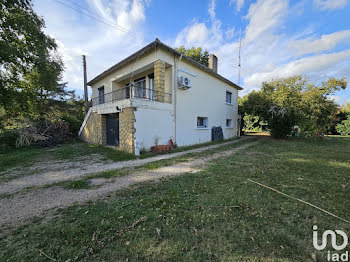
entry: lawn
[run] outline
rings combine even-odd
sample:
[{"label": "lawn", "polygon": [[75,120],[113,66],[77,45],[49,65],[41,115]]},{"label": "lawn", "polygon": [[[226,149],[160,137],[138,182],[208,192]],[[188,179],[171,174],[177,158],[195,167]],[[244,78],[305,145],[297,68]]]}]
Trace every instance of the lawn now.
[{"label": "lawn", "polygon": [[[31,147],[18,149],[14,148],[6,152],[0,150],[0,172],[11,168],[26,167],[31,165],[36,162],[55,160],[78,161],[85,157],[93,155],[98,155],[102,156],[102,161],[115,161],[113,162],[137,159],[134,155],[127,153],[108,147],[97,145],[89,144],[77,139],[75,139],[69,143],[51,148],[37,148]],[[224,143],[235,139],[228,139],[213,142],[209,142],[190,146],[178,147],[168,152],[164,152],[163,154],[169,154],[202,147]],[[157,154],[150,152],[143,152],[140,157],[141,159],[156,156]]]},{"label": "lawn", "polygon": [[79,140],[73,140],[72,142],[55,147],[51,148],[37,148],[31,147],[16,149],[12,149],[6,152],[0,153],[0,171],[12,168],[25,167],[29,166],[36,162],[42,161],[59,160],[75,161],[79,160],[83,157],[92,156],[90,155],[97,154],[102,156],[101,160],[106,161],[110,160],[113,161],[122,161],[126,160],[135,159],[133,155],[106,147],[98,145],[94,145],[83,142]]},{"label": "lawn", "polygon": [[313,261],[312,257],[320,261],[326,261],[326,251],[315,251],[312,242],[312,226],[317,225],[321,233],[327,229],[340,229],[350,234],[350,225],[323,212],[248,181],[249,178],[274,188],[287,194],[302,199],[349,220],[350,196],[349,188],[350,162],[350,138],[327,138],[323,140],[305,139],[275,140],[267,139],[232,156],[221,158],[212,162],[210,166],[201,172],[163,180],[157,183],[142,184],[119,192],[107,199],[80,206],[73,206],[58,212],[58,216],[50,220],[35,221],[0,239],[0,256],[3,261],[46,261],[50,260],[65,261],[142,261],[146,260],[159,261],[204,261],[209,260],[228,261]]}]

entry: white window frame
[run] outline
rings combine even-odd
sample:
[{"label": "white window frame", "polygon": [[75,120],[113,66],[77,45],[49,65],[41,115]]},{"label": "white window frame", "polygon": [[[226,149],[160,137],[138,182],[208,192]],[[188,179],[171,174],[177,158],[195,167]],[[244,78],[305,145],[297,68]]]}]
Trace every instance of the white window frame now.
[{"label": "white window frame", "polygon": [[[208,117],[203,117],[199,116],[195,119],[197,119],[197,126],[196,124],[197,129],[209,129],[208,121]],[[199,118],[202,118],[203,120],[203,126],[199,126],[198,124]]]},{"label": "white window frame", "polygon": [[[226,125],[225,123],[226,127],[227,128],[233,128],[233,119],[226,119]],[[228,121],[230,122],[230,125],[227,125]]]},{"label": "white window frame", "polygon": [[[233,105],[233,92],[232,92],[228,90],[226,90],[226,91],[225,95],[226,93],[225,100],[226,104],[231,105]],[[230,100],[232,101],[228,102],[227,101],[227,96],[229,92],[230,94],[231,99]]]}]

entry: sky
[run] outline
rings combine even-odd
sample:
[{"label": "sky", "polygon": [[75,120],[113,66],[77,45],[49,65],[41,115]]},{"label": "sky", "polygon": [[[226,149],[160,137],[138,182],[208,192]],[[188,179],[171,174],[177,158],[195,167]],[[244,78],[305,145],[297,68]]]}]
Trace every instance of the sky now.
[{"label": "sky", "polygon": [[238,84],[238,60],[239,40],[241,36],[241,72],[240,85],[245,89],[239,93],[241,97],[253,90],[259,90],[263,81],[300,74],[307,76],[311,82],[320,83],[331,77],[345,77],[349,83],[349,88],[336,93],[332,98],[340,104],[350,101],[350,25],[348,18],[350,13],[350,0],[203,0],[62,0],[33,0],[34,9],[46,22],[45,32],[55,38],[58,44],[58,50],[61,55],[65,65],[63,80],[67,82],[70,89],[75,89],[79,95],[83,95],[83,76],[81,55],[87,55],[87,71],[89,80],[157,38],[169,46],[201,47],[218,56],[218,73]]}]

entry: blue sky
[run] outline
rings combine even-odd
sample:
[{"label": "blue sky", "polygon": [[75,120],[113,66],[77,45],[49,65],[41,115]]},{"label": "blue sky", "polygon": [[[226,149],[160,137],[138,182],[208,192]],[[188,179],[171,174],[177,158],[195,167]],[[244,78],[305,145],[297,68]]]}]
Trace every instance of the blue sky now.
[{"label": "blue sky", "polygon": [[[77,90],[78,94],[82,94],[83,84],[81,54],[87,54],[88,78],[92,78],[101,72],[142,47],[157,38],[169,45],[175,47],[182,45],[187,47],[200,46],[217,55],[219,60],[219,73],[237,83],[238,46],[239,31],[242,31],[241,85],[245,88],[241,95],[260,88],[262,82],[275,78],[301,74],[308,76],[312,82],[321,82],[330,77],[346,77],[350,82],[350,28],[349,23],[350,5],[349,0],[260,0],[256,1],[244,0],[196,0],[192,1],[136,0],[34,0],[34,10],[46,20],[46,32],[56,39],[65,64],[64,80],[68,82],[69,87]],[[350,87],[346,90],[338,92],[332,97],[340,104],[350,100]],[[110,25],[103,24],[64,5],[78,9]],[[80,7],[85,8],[94,13],[90,13]]]}]

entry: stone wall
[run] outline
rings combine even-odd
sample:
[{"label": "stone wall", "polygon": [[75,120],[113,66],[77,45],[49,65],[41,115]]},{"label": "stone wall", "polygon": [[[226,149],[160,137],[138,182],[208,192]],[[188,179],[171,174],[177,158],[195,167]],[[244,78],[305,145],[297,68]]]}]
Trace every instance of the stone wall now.
[{"label": "stone wall", "polygon": [[158,60],[154,62],[154,80],[155,90],[156,100],[160,102],[164,102],[165,82],[165,62],[161,60]]},{"label": "stone wall", "polygon": [[105,145],[106,143],[106,123],[105,116],[103,115],[92,112],[89,117],[81,133],[80,138],[85,141],[89,143],[96,144],[100,144]]},{"label": "stone wall", "polygon": [[129,107],[127,108],[123,108],[122,112],[119,113],[119,149],[126,152],[134,154],[134,149],[135,131],[136,131],[134,126],[135,120],[134,108],[133,107]]}]

